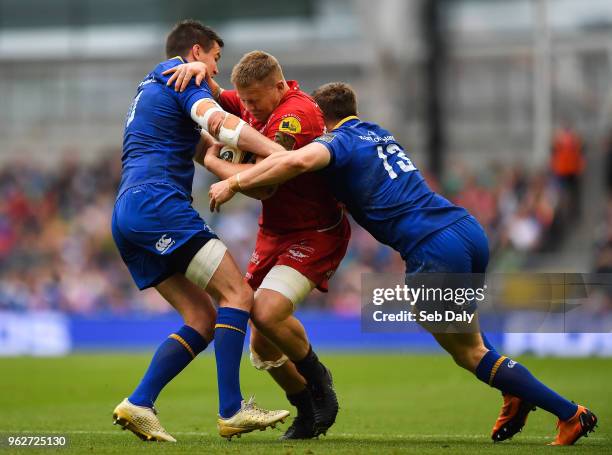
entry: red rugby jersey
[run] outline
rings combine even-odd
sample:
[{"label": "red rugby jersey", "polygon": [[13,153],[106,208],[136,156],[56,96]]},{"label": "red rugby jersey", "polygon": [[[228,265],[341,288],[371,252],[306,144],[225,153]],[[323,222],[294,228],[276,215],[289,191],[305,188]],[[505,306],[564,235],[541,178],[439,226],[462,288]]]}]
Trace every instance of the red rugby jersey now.
[{"label": "red rugby jersey", "polygon": [[[339,204],[331,193],[323,176],[316,172],[303,174],[279,186],[275,194],[262,202],[262,212],[259,222],[260,228],[278,233],[328,228],[340,220],[341,212]],[[265,123],[259,122],[245,109],[235,90],[224,90],[220,97],[220,104],[225,110],[239,116],[265,136],[273,140],[279,131],[295,138],[294,150],[304,146],[323,134],[324,124],[322,112],[312,98],[300,90],[297,81],[287,81],[290,88]]]}]

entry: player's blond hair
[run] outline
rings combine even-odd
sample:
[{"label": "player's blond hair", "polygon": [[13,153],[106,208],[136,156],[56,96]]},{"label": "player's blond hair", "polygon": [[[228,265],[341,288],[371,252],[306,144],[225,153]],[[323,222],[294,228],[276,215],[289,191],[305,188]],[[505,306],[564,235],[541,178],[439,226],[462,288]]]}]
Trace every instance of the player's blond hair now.
[{"label": "player's blond hair", "polygon": [[249,87],[255,83],[268,82],[272,84],[284,79],[283,73],[280,65],[277,59],[273,56],[263,51],[255,50],[244,55],[234,67],[231,74],[231,82],[237,87]]}]

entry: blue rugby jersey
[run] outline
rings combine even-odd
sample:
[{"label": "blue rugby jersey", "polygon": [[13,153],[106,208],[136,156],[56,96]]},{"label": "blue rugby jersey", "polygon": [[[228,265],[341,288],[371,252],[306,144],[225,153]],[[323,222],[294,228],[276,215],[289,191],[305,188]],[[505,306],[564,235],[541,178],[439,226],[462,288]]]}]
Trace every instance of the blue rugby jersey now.
[{"label": "blue rugby jersey", "polygon": [[200,139],[199,126],[191,119],[190,112],[193,105],[198,100],[213,97],[207,84],[204,80],[199,88],[192,79],[184,92],[175,92],[174,88],[165,86],[169,76],[163,76],[162,72],[184,62],[180,57],[175,57],[157,65],[138,86],[136,95],[126,117],[123,145],[122,166],[122,177],[118,193],[119,197],[127,188],[146,183],[168,183],[191,195],[194,170],[193,158],[196,146]]},{"label": "blue rugby jersey", "polygon": [[364,122],[353,116],[342,120],[332,132],[327,133],[314,140],[328,147],[332,159],[325,171],[328,175],[331,188],[338,200],[344,203],[355,220],[379,241],[395,249],[405,260],[413,248],[428,235],[447,226],[469,214],[466,210],[453,204],[430,189],[421,174],[391,133],[374,123]]}]

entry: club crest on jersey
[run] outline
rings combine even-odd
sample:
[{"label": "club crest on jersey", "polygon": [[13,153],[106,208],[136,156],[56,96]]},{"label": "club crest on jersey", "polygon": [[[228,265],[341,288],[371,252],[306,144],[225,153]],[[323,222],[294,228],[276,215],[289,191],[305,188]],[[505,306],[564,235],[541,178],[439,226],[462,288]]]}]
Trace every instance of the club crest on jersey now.
[{"label": "club crest on jersey", "polygon": [[278,131],[293,134],[297,134],[301,132],[301,124],[297,117],[292,116],[288,116],[281,119],[280,125]]},{"label": "club crest on jersey", "polygon": [[171,248],[176,242],[171,237],[167,237],[166,238],[167,234],[163,234],[156,243],[155,248],[162,254],[163,254]]}]

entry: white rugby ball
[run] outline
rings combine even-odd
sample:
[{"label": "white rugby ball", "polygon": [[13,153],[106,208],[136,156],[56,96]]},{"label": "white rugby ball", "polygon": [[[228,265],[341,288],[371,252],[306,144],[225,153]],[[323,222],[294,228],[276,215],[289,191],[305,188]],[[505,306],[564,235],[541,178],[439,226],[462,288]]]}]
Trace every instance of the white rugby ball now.
[{"label": "white rugby ball", "polygon": [[220,158],[228,162],[242,164],[250,162],[253,156],[251,152],[244,152],[237,148],[226,145],[221,148],[220,153]]}]

